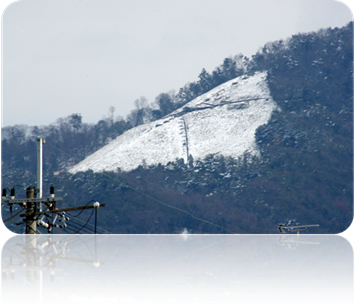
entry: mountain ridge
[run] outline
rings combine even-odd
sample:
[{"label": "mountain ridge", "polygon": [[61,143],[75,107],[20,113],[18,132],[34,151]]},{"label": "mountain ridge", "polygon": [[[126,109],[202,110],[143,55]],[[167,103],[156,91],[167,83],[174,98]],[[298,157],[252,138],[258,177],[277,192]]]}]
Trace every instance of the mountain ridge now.
[{"label": "mountain ridge", "polygon": [[160,119],[138,126],[127,131],[76,165],[70,167],[69,172],[74,173],[91,169],[95,172],[106,171],[114,171],[118,168],[123,171],[130,171],[142,165],[166,164],[171,161],[182,158],[187,163],[191,155],[194,160],[203,158],[209,154],[219,154],[237,158],[247,151],[254,155],[259,154],[255,141],[255,132],[258,127],[267,123],[272,113],[277,107],[270,94],[266,81],[267,72],[258,72],[251,76],[240,76],[220,85]]}]

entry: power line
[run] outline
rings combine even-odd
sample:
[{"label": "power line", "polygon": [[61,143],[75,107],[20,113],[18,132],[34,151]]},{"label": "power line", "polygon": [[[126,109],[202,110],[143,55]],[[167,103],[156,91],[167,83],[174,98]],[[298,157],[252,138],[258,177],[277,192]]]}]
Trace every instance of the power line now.
[{"label": "power line", "polygon": [[93,214],[94,210],[92,210],[91,214],[86,223],[84,223],[86,224],[81,227],[83,228],[81,228],[76,232],[74,233],[77,233],[81,230],[86,227],[86,226],[90,220]]},{"label": "power line", "polygon": [[135,188],[121,181],[110,176],[105,173],[100,173],[103,175],[113,180],[125,185],[129,188],[154,201],[158,203],[173,209],[177,210],[186,214],[197,220],[202,222],[207,223],[216,227],[218,227],[230,233],[235,234],[224,227],[214,223],[207,220],[202,219],[192,214],[187,211],[174,206],[170,205],[159,200],[143,192],[142,192]]},{"label": "power line", "polygon": [[[75,225],[71,224],[68,223],[67,225],[67,229],[68,229],[74,232],[76,231],[80,232],[78,231],[82,231],[86,233],[90,234],[94,231],[89,231],[89,230],[85,228],[81,228]],[[73,229],[69,228],[71,227],[75,228]]]},{"label": "power line", "polygon": [[19,215],[19,214],[25,210],[25,208],[24,208],[18,212],[14,215],[13,215],[5,220],[3,220],[4,223]]},{"label": "power line", "polygon": [[[76,217],[71,217],[71,220],[70,221],[75,223],[81,226],[82,225],[72,220],[72,218],[76,218],[77,220],[83,222],[83,223],[86,222],[81,219]],[[96,228],[102,231],[107,234],[112,234],[112,233],[105,229],[98,227]],[[88,223],[88,225],[93,226],[92,224]]]},{"label": "power line", "polygon": [[[88,233],[94,232],[94,230],[88,227],[89,225],[92,226],[94,225],[90,224],[89,223],[89,222],[92,216],[92,213],[91,215],[85,223],[84,225],[78,223],[71,219],[71,220],[67,222],[67,226],[75,227],[77,231],[77,234],[80,231],[86,231]],[[77,225],[72,224],[70,223],[74,223],[77,224]],[[75,230],[70,229],[70,230],[75,231]],[[79,225],[80,226],[76,226],[78,225]],[[93,211],[92,212],[93,214]]]}]

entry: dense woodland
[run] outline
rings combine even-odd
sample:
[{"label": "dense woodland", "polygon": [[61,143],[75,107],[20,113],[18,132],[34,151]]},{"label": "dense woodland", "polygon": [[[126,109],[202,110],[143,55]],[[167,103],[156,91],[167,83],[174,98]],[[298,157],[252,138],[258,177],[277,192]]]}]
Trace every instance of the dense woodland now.
[{"label": "dense woodland", "polygon": [[[324,29],[317,32],[297,34],[285,40],[267,43],[250,60],[241,54],[224,60],[222,64],[210,73],[203,69],[195,82],[186,83],[178,92],[160,93],[151,105],[143,96],[135,101],[135,107],[125,119],[112,117],[115,109],[111,108],[109,116],[95,124],[84,124],[79,113],[58,120],[55,124],[41,127],[15,126],[2,128],[2,188],[16,186],[18,197],[25,197],[25,187],[36,184],[36,138],[41,137],[46,139],[44,158],[44,195],[51,184],[56,186],[56,195],[66,197],[61,206],[80,206],[95,200],[108,205],[98,211],[98,233],[178,233],[185,229],[192,233],[278,233],[278,224],[320,224],[318,228],[309,229],[307,233],[340,233],[351,224],[353,217],[353,22],[342,28]],[[190,160],[186,165],[183,160],[173,161],[167,165],[143,165],[128,173],[119,171],[99,173],[89,171],[73,175],[66,172],[66,167],[78,162],[130,128],[160,118],[220,84],[243,74],[252,74],[257,71],[268,71],[268,83],[273,97],[280,109],[274,112],[268,124],[260,127],[256,132],[256,141],[261,152],[260,158],[252,157],[247,154],[239,159],[223,156],[208,156],[203,160]],[[93,223],[93,216],[88,224],[84,226],[92,212],[88,209],[68,222],[68,228],[64,230],[56,229],[56,233],[90,232],[89,223]],[[15,225],[12,220],[5,223],[12,231],[23,232],[23,225]],[[3,219],[9,216],[8,207],[2,206]],[[14,218],[17,223],[22,219]]]}]

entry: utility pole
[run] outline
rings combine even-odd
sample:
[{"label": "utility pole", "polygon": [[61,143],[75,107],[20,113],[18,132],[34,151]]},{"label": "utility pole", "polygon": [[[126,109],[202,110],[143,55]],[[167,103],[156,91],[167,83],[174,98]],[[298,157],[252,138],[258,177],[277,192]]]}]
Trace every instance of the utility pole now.
[{"label": "utility pole", "polygon": [[[37,198],[42,198],[43,189],[42,185],[43,177],[43,144],[45,143],[45,139],[41,138],[38,138],[37,141]],[[42,211],[42,203],[39,203],[39,211]]]},{"label": "utility pole", "polygon": [[[49,197],[43,197],[42,193],[43,189],[42,183],[43,179],[43,145],[46,141],[42,138],[37,138],[37,188],[34,186],[29,186],[26,190],[26,198],[15,198],[15,187],[12,188],[10,198],[6,197],[6,191],[9,188],[4,188],[2,192],[2,205],[5,204],[9,205],[10,209],[11,217],[4,221],[5,222],[11,219],[18,214],[12,215],[12,207],[15,203],[27,209],[25,214],[20,214],[20,217],[25,217],[24,222],[26,223],[25,234],[35,234],[38,232],[37,225],[46,229],[51,232],[54,227],[65,228],[67,227],[66,222],[70,218],[63,216],[66,211],[93,209],[95,210],[95,223],[94,232],[96,235],[97,223],[97,209],[100,207],[104,207],[107,205],[95,201],[93,205],[89,205],[77,207],[71,207],[59,209],[56,208],[56,201],[64,201],[63,197],[56,197],[54,193],[54,188],[51,184]],[[51,215],[52,220],[46,222],[42,219]],[[55,224],[58,216],[61,223],[60,225]],[[47,207],[43,212],[42,208],[42,203]]]},{"label": "utility pole", "polygon": [[[34,202],[26,202],[26,211],[28,215],[25,220],[26,222],[25,234],[36,234],[37,227],[36,220],[34,213],[35,213],[36,203]],[[35,187],[33,186],[29,186],[26,190],[26,198],[31,199],[31,198],[35,198]]]}]

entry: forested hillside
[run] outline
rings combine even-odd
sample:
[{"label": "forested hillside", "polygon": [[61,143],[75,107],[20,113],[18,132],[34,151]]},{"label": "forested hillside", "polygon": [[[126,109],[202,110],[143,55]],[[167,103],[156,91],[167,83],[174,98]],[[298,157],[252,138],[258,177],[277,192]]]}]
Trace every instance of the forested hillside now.
[{"label": "forested hillside", "polygon": [[[57,195],[65,197],[65,206],[84,205],[93,199],[108,205],[100,210],[98,224],[102,232],[119,233],[178,233],[184,228],[193,233],[277,233],[278,223],[295,224],[320,224],[319,228],[309,229],[309,233],[338,233],[346,229],[353,219],[353,22],[342,28],[324,29],[317,32],[294,35],[289,39],[268,43],[249,60],[241,55],[227,59],[210,74],[203,69],[196,82],[188,83],[177,92],[161,93],[150,106],[143,96],[134,103],[136,107],[125,120],[109,116],[95,124],[84,124],[79,113],[60,119],[53,125],[45,127],[29,127],[23,126],[5,127],[2,131],[2,186],[10,188],[16,185],[19,193],[24,193],[23,189],[36,183],[36,137],[46,137],[44,160],[44,190],[52,183],[57,189]],[[181,160],[173,161],[167,165],[142,166],[131,172],[115,172],[96,173],[89,171],[72,175],[65,171],[66,167],[81,160],[130,128],[162,117],[218,85],[243,74],[252,74],[257,71],[267,71],[269,87],[273,98],[280,108],[273,113],[268,124],[260,127],[256,133],[256,141],[262,154],[259,158],[246,155],[238,160],[225,156],[208,156],[202,160],[190,160],[187,165]],[[21,232],[21,226],[16,226],[10,221],[6,225],[14,231]],[[91,213],[85,211],[80,217],[85,221]],[[3,215],[8,216],[7,207],[2,207]],[[73,226],[68,232],[77,232]]]},{"label": "forested hillside", "polygon": [[[125,120],[121,117],[114,118],[115,107],[109,108],[109,114],[95,124],[83,123],[81,114],[72,114],[65,118],[58,118],[55,123],[48,126],[36,126],[16,125],[2,128],[2,171],[6,173],[15,169],[27,169],[32,172],[36,170],[36,151],[32,149],[35,145],[38,137],[45,138],[48,144],[44,158],[45,167],[49,171],[57,171],[62,170],[78,162],[105,145],[113,139],[127,130],[147,122],[156,120],[186,104],[193,99],[215,87],[227,81],[243,74],[248,63],[248,59],[240,55],[227,59],[209,75],[203,68],[196,82],[189,82],[182,87],[176,95],[174,92],[160,93],[150,105],[145,97],[141,97],[134,102],[135,107],[130,113]],[[50,145],[59,149],[54,149]]]}]

